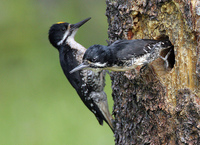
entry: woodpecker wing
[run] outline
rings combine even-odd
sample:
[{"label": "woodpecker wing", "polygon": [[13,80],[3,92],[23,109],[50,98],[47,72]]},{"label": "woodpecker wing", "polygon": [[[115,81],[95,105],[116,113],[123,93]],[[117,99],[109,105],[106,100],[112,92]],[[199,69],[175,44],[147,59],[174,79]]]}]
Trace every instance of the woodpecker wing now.
[{"label": "woodpecker wing", "polygon": [[113,53],[114,56],[116,61],[123,60],[129,60],[135,57],[135,58],[140,57],[148,52],[152,51],[151,50],[151,48],[147,46],[150,44],[153,44],[158,42],[157,40],[143,39],[136,39],[134,40],[123,40],[117,41],[111,45],[109,47]]},{"label": "woodpecker wing", "polygon": [[[59,52],[60,52],[60,63],[63,71],[68,80],[71,84],[76,90],[80,90],[80,88],[82,84],[82,78],[80,74],[80,71],[75,72],[71,74],[69,71],[71,70],[79,64],[79,63],[74,56],[72,51],[73,51],[68,45],[66,45],[65,48],[62,48],[61,48]],[[80,92],[76,92],[79,94],[80,94]],[[67,47],[68,47],[70,48],[66,48]]]}]

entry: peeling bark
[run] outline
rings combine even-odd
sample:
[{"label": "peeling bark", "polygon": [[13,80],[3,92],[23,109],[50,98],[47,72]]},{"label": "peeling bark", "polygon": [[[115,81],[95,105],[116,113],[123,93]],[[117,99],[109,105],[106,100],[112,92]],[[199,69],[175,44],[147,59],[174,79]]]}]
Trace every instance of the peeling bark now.
[{"label": "peeling bark", "polygon": [[107,7],[106,14],[108,18],[108,22],[109,26],[108,31],[109,39],[111,43],[119,39],[161,39],[168,38],[174,46],[174,52],[170,58],[171,69],[165,70],[164,63],[160,58],[155,61],[142,73],[136,73],[134,70],[125,72],[112,72],[111,76],[113,93],[114,107],[113,113],[115,117],[115,143],[124,145],[137,144],[200,144],[200,42],[200,2],[196,0],[139,0],[135,1],[131,0],[122,1],[118,0],[106,0]]}]

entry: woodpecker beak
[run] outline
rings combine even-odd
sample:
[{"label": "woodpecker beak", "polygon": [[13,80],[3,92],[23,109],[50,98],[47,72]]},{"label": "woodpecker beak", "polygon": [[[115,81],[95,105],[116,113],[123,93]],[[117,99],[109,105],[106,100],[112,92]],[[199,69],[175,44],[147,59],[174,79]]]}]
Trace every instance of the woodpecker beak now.
[{"label": "woodpecker beak", "polygon": [[81,26],[91,19],[91,17],[88,18],[83,20],[75,24],[73,24],[72,23],[71,28],[76,29],[80,28]]},{"label": "woodpecker beak", "polygon": [[73,69],[73,70],[70,71],[70,75],[71,74],[77,71],[87,68],[89,68],[89,65],[87,65],[83,63],[81,64]]}]

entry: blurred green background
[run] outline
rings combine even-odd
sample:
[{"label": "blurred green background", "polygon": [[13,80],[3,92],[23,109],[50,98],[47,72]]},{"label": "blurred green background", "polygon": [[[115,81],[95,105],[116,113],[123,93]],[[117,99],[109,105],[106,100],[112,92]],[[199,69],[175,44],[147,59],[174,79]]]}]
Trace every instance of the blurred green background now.
[{"label": "blurred green background", "polygon": [[[94,44],[102,44],[106,45],[107,33],[107,19],[105,15],[106,6],[105,1],[93,0],[17,0],[2,0],[0,7],[0,84],[0,145],[110,145],[114,144],[114,139],[113,134],[105,122],[103,127],[99,125],[93,114],[87,109],[79,98],[75,91],[70,85],[64,75],[59,64],[58,51],[49,44],[48,37],[48,31],[51,25],[59,21],[65,21],[71,23],[76,23],[88,17],[93,18],[80,28],[76,36],[77,41],[87,48]],[[106,91],[109,99],[110,111],[112,111],[113,102],[111,97],[110,80],[107,75],[107,82]]]}]

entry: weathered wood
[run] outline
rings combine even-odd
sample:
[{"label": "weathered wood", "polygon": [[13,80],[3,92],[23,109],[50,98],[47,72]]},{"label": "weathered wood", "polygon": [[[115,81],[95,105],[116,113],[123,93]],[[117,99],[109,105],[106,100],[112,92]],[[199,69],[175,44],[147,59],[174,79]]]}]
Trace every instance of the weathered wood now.
[{"label": "weathered wood", "polygon": [[171,68],[166,70],[164,67],[164,62],[159,58],[151,64],[149,68],[142,73],[137,73],[133,70],[128,72],[112,72],[111,76],[113,93],[114,107],[113,113],[115,117],[115,143],[124,145],[135,144],[200,144],[200,42],[200,2],[197,0],[142,0],[128,0],[124,1],[118,0],[106,0],[107,6],[106,14],[108,18],[108,22],[109,26],[108,31],[109,39],[111,43],[119,39],[162,39],[168,37],[174,46],[174,52],[170,57],[170,64]]}]

